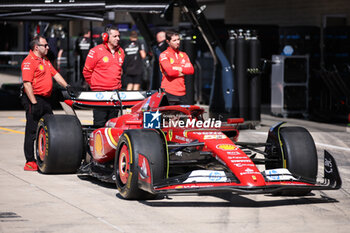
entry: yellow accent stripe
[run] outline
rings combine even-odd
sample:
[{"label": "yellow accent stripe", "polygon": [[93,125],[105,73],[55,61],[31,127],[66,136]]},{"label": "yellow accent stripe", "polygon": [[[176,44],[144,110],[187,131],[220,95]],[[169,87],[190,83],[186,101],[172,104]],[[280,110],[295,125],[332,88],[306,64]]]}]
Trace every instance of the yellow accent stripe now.
[{"label": "yellow accent stripe", "polygon": [[286,123],[284,123],[280,125],[278,129],[278,138],[281,149],[282,158],[283,162],[283,168],[287,168],[286,161],[283,150],[283,146],[282,148],[283,144],[282,141],[280,137],[280,130],[282,125]]},{"label": "yellow accent stripe", "polygon": [[6,128],[0,127],[1,130],[7,131],[20,134],[25,134],[25,132],[14,130]]},{"label": "yellow accent stripe", "polygon": [[169,176],[169,159],[168,146],[166,136],[164,132],[160,129],[159,131],[163,134],[165,142],[166,146],[165,144],[166,148],[164,149],[166,149],[167,157],[167,167],[166,178],[170,177]]},{"label": "yellow accent stripe", "polygon": [[89,120],[82,120],[82,123],[93,124],[93,121]]},{"label": "yellow accent stripe", "polygon": [[113,145],[117,146],[118,144],[114,139],[111,133],[111,128],[109,128],[108,131],[108,135],[110,139],[113,144]]},{"label": "yellow accent stripe", "polygon": [[128,135],[126,134],[124,134],[126,139],[127,139],[129,146],[128,150],[129,148],[129,154],[130,164],[132,164],[132,157],[133,159],[132,152],[132,147],[130,139]]}]

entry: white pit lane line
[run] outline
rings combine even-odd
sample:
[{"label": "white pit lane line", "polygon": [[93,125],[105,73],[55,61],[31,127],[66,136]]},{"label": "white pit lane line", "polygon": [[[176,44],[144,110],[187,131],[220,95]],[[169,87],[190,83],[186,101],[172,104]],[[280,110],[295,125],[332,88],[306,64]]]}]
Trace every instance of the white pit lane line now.
[{"label": "white pit lane line", "polygon": [[[318,146],[334,149],[348,151],[350,152],[350,148],[346,147],[335,146],[333,145],[322,143],[315,142],[316,145]],[[266,132],[253,132],[253,133],[261,135],[266,135],[266,137],[268,133]]]}]

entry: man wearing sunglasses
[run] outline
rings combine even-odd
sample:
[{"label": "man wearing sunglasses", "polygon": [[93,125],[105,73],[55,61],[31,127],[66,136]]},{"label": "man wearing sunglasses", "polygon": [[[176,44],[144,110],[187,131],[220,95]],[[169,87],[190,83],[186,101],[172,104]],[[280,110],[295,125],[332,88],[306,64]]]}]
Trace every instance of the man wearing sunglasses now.
[{"label": "man wearing sunglasses", "polygon": [[24,151],[26,162],[23,170],[36,171],[37,167],[34,156],[34,143],[37,125],[40,118],[46,114],[53,114],[49,98],[51,95],[53,83],[52,77],[56,80],[58,84],[65,88],[69,89],[70,87],[59,73],[55,69],[46,56],[49,50],[49,46],[45,38],[39,35],[34,37],[30,43],[31,49],[28,56],[23,61],[21,67],[24,91],[21,100],[26,112],[26,123],[24,145]]}]

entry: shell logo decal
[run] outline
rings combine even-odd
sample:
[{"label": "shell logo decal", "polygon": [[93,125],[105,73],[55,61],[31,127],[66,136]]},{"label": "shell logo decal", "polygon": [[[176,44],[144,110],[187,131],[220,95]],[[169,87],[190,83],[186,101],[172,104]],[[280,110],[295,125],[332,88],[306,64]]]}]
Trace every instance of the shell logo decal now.
[{"label": "shell logo decal", "polygon": [[104,56],[102,60],[106,63],[109,62],[109,58],[106,56]]},{"label": "shell logo decal", "polygon": [[95,136],[94,146],[95,150],[95,154],[98,155],[103,155],[103,146],[102,137],[100,133],[97,133]]},{"label": "shell logo decal", "polygon": [[237,147],[231,144],[219,144],[215,147],[218,149],[224,150],[227,151],[232,150],[236,150],[237,148]]},{"label": "shell logo decal", "polygon": [[39,66],[39,70],[43,71],[44,69],[44,67],[41,63]]},{"label": "shell logo decal", "polygon": [[170,58],[170,63],[173,64],[174,63],[174,59],[172,58]]}]

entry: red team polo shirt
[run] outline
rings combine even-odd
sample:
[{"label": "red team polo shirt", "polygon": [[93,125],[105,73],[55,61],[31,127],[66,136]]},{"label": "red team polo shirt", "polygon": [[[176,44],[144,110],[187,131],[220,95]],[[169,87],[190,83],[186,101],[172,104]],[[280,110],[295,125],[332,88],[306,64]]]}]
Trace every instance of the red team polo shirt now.
[{"label": "red team polo shirt", "polygon": [[44,58],[37,57],[31,49],[29,54],[23,61],[21,66],[23,83],[25,81],[31,82],[33,89],[34,95],[38,95],[46,97],[50,97],[52,90],[52,78],[57,72],[50,62],[46,57]]},{"label": "red team polo shirt", "polygon": [[117,50],[114,55],[107,48],[105,44],[100,44],[90,50],[87,56],[85,64],[83,71],[83,75],[93,91],[106,91],[118,89],[122,88],[121,79],[122,65],[125,57],[123,49],[120,46]]},{"label": "red team polo shirt", "polygon": [[186,75],[191,75],[194,73],[194,69],[186,53],[178,50],[176,51],[169,46],[165,51],[160,54],[159,60],[161,71],[163,75],[162,79],[161,88],[164,88],[165,91],[173,95],[182,96],[186,94],[186,90],[185,85],[184,76],[179,76],[180,72],[177,70],[173,70],[173,66],[182,67],[182,73]]}]

